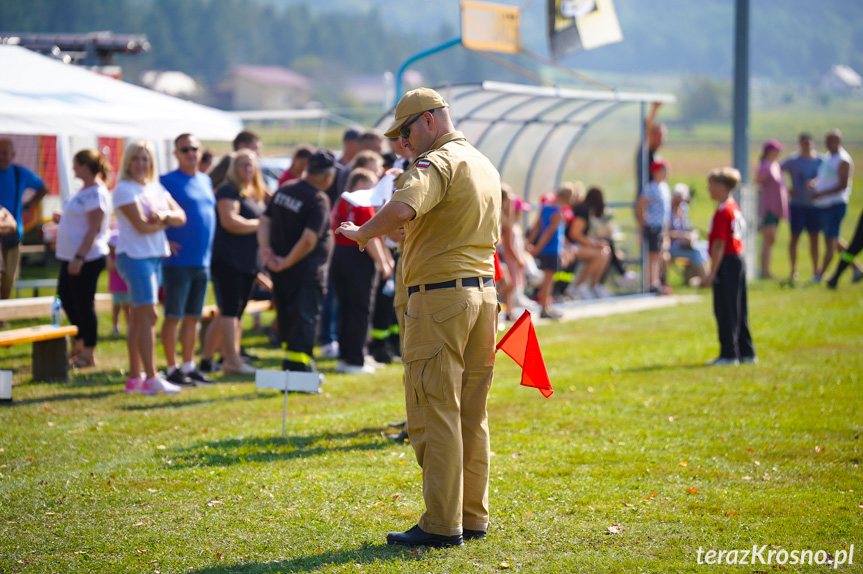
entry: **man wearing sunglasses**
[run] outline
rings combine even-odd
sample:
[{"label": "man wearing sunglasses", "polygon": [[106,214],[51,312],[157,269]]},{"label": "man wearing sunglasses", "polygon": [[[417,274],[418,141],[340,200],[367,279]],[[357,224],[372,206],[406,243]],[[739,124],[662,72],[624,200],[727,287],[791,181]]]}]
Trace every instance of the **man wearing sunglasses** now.
[{"label": "man wearing sunglasses", "polygon": [[446,102],[436,91],[424,88],[405,93],[396,108],[395,120],[385,135],[389,137],[401,136],[404,147],[416,157],[389,202],[361,228],[346,222],[337,231],[357,242],[361,250],[370,239],[404,228],[403,277],[408,292],[403,347],[408,435],[423,473],[423,493],[426,509],[416,526],[404,532],[390,532],[387,543],[408,546],[458,546],[466,539],[484,538],[488,528],[489,437],[486,410],[487,395],[492,381],[498,304],[494,284],[494,247],[499,238],[501,194],[499,174],[489,160],[477,151],[453,125]]},{"label": "man wearing sunglasses", "polygon": [[[178,385],[192,386],[211,384],[211,380],[198,371],[194,361],[197,327],[201,317],[208,283],[213,239],[215,232],[215,197],[209,176],[197,170],[202,150],[200,142],[193,134],[184,133],[176,138],[174,154],[178,162],[179,169],[161,176],[160,181],[186,213],[186,225],[166,229],[172,255],[163,260],[164,310],[165,317],[161,331],[161,337],[167,362],[166,380]],[[177,328],[180,324],[180,341],[182,349],[182,363],[177,362]]]}]

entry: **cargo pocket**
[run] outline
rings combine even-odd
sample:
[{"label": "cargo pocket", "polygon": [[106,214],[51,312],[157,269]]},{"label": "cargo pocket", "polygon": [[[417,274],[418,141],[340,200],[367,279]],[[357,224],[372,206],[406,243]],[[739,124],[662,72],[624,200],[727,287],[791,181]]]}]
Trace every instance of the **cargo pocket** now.
[{"label": "cargo pocket", "polygon": [[468,309],[468,302],[463,300],[453,304],[432,314],[432,317],[436,322],[441,323],[446,321],[462,313]]},{"label": "cargo pocket", "polygon": [[442,387],[442,363],[441,352],[444,346],[443,340],[411,346],[404,349],[402,358],[405,366],[406,408],[414,408],[439,405],[445,403],[445,399]]}]

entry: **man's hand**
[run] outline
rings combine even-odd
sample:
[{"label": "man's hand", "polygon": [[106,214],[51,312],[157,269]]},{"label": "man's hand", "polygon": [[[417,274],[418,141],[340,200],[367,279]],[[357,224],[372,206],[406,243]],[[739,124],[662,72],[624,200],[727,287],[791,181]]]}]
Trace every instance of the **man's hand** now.
[{"label": "man's hand", "polygon": [[336,234],[340,234],[349,239],[357,243],[360,251],[364,251],[369,240],[360,237],[359,230],[360,228],[352,222],[344,222],[335,230]]},{"label": "man's hand", "polygon": [[77,258],[73,258],[68,264],[67,269],[69,275],[76,276],[80,275],[81,270],[83,263],[83,261]]},{"label": "man's hand", "polygon": [[277,255],[271,255],[269,259],[266,263],[266,265],[271,271],[275,272],[279,272],[287,268],[285,264],[285,257],[275,256]]},{"label": "man's hand", "polygon": [[268,247],[262,247],[260,250],[261,255],[264,266],[268,266],[269,263],[272,258],[273,254],[272,248]]}]

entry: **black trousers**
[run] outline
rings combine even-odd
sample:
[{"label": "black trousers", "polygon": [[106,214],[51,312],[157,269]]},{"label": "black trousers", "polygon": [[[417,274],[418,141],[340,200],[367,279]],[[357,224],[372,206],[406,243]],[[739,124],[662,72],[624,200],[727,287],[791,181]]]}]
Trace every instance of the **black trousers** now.
[{"label": "black trousers", "polygon": [[856,257],[863,248],[863,211],[862,211],[856,227],[855,233],[848,247],[847,252],[852,256]]},{"label": "black trousers", "polygon": [[742,255],[727,255],[723,259],[713,285],[713,296],[714,312],[717,322],[720,347],[720,358],[736,359],[756,356],[750,333],[748,316],[745,265]]},{"label": "black trousers", "polygon": [[57,293],[61,300],[62,306],[71,324],[78,326],[78,333],[74,338],[83,340],[85,347],[95,347],[97,342],[97,319],[94,300],[99,276],[106,266],[106,257],[102,257],[82,264],[80,275],[75,276],[68,273],[69,262],[62,261],[58,280]]},{"label": "black trousers", "polygon": [[[389,338],[393,334],[397,334],[398,324],[394,307],[394,292],[389,295],[383,292],[386,282],[378,275],[378,287],[376,293],[372,316],[372,344],[376,343],[381,344]],[[399,256],[398,252],[393,252],[394,259],[397,263]]]},{"label": "black trousers", "polygon": [[347,365],[364,365],[364,348],[368,335],[371,310],[373,305],[377,275],[374,262],[367,253],[361,251],[355,246],[335,245],[330,271],[334,290],[338,303],[338,314],[339,318],[338,335],[340,357]]},{"label": "black trousers", "polygon": [[273,299],[277,313],[279,335],[286,353],[287,360],[307,366],[311,364],[316,333],[320,317],[323,299],[323,288],[317,284],[299,283],[280,280],[274,276],[273,283]]},{"label": "black trousers", "polygon": [[840,255],[837,268],[829,283],[831,287],[835,288],[841,275],[851,264],[855,258],[863,248],[863,210],[858,221],[854,235],[845,252]]}]

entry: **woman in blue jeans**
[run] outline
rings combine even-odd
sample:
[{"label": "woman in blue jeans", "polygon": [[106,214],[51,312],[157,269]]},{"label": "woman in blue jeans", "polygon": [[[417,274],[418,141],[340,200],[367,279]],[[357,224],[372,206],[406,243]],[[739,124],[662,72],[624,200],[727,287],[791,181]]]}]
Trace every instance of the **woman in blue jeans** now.
[{"label": "woman in blue jeans", "polygon": [[184,225],[186,221],[185,213],[156,179],[155,154],[148,141],[132,142],[125,150],[120,178],[113,193],[113,202],[117,219],[118,235],[116,250],[118,270],[128,286],[132,305],[127,341],[130,367],[125,392],[149,394],[177,394],[180,389],[160,376],[155,369],[155,326],[158,319],[158,295],[162,258],[170,254],[168,241],[164,231],[167,227]]}]

